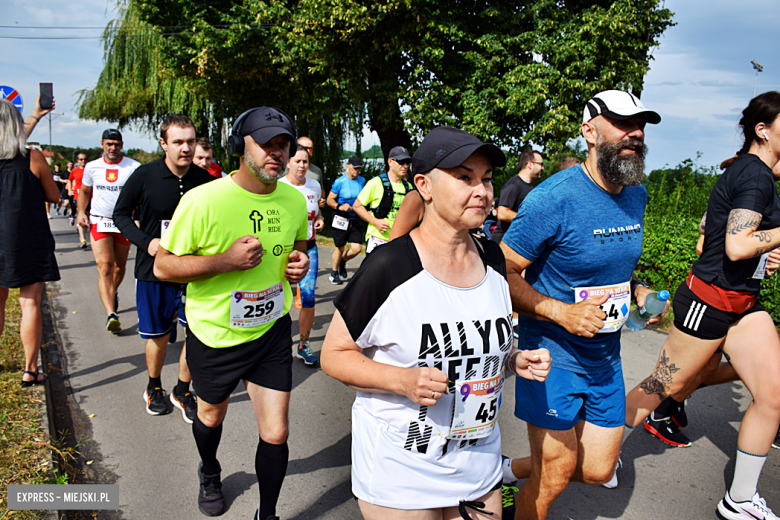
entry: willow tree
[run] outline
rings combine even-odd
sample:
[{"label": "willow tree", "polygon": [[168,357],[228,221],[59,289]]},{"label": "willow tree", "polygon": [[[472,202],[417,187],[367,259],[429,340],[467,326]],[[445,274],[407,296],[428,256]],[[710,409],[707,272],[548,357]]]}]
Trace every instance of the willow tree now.
[{"label": "willow tree", "polygon": [[205,95],[202,80],[189,76],[178,74],[159,51],[165,40],[165,34],[159,29],[144,22],[134,9],[123,9],[123,18],[110,22],[104,33],[104,67],[94,89],[81,91],[79,101],[81,118],[114,121],[121,127],[131,124],[154,131],[164,115],[172,112],[188,114],[204,130],[213,106]]}]

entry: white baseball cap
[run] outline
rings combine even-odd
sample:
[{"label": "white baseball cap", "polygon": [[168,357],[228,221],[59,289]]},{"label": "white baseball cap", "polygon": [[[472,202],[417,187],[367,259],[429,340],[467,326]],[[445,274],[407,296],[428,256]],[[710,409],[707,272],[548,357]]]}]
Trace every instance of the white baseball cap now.
[{"label": "white baseball cap", "polygon": [[646,114],[646,123],[655,124],[660,123],[661,117],[657,112],[646,109],[639,98],[628,92],[617,90],[608,90],[599,93],[586,103],[583,113],[583,123],[587,122],[599,115],[618,120],[622,120],[627,119],[639,114]]}]

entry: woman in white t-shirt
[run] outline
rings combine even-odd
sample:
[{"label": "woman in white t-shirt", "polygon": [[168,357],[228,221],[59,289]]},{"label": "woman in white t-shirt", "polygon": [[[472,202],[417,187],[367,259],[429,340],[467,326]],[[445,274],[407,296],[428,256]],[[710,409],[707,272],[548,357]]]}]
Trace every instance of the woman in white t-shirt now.
[{"label": "woman in white t-shirt", "polygon": [[298,148],[297,152],[290,158],[287,165],[289,173],[281,180],[297,189],[305,197],[308,216],[307,253],[310,261],[309,271],[302,281],[298,283],[298,294],[296,300],[296,305],[300,302],[299,326],[300,336],[297,357],[303,360],[306,365],[314,365],[318,363],[318,358],[310,348],[309,337],[313,323],[315,311],[315,292],[318,267],[318,256],[315,236],[317,231],[321,231],[324,226],[324,220],[320,213],[318,202],[321,195],[321,187],[317,181],[305,177],[309,164],[309,154],[305,148]]},{"label": "woman in white t-shirt", "polygon": [[413,519],[498,518],[501,513],[501,442],[496,420],[501,401],[505,369],[524,378],[543,381],[549,372],[550,358],[548,350],[522,351],[513,348],[512,310],[503,254],[495,243],[471,237],[469,229],[481,226],[493,201],[492,166],[503,166],[506,160],[500,149],[458,129],[440,127],[428,133],[413,158],[414,182],[425,204],[424,218],[419,227],[373,252],[334,303],[337,309],[325,340],[322,353],[323,371],[358,391],[352,411],[352,488],[365,519]]}]

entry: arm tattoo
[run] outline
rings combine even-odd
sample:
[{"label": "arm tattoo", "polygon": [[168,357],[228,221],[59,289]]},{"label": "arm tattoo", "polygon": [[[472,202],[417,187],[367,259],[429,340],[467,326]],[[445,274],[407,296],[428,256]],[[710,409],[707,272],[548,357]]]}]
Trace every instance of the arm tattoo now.
[{"label": "arm tattoo", "polygon": [[765,246],[757,248],[756,248],[754,257],[760,256],[773,250],[777,248],[777,245],[770,245],[772,244]]},{"label": "arm tattoo", "polygon": [[669,359],[666,355],[666,351],[664,349],[660,360],[652,375],[641,383],[639,387],[649,395],[657,395],[662,402],[670,389],[669,384],[673,379],[672,374],[680,370],[673,363],[669,363]]},{"label": "arm tattoo", "polygon": [[752,231],[756,229],[761,221],[762,216],[761,214],[750,210],[742,209],[734,209],[729,213],[727,225],[727,234],[736,235],[746,230]]},{"label": "arm tattoo", "polygon": [[772,236],[772,234],[768,231],[757,231],[753,233],[753,237],[754,236],[758,238],[760,242],[767,242],[767,243],[771,242]]}]

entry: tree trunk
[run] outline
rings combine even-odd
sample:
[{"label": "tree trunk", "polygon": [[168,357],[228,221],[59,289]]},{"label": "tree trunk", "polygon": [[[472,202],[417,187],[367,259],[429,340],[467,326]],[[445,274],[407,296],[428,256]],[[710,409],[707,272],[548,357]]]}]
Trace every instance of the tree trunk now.
[{"label": "tree trunk", "polygon": [[396,71],[401,67],[394,67],[395,63],[391,61],[369,71],[368,76],[369,108],[368,108],[370,128],[378,134],[383,155],[386,162],[391,149],[396,146],[402,146],[409,148],[411,144],[411,139],[404,127],[404,122],[395,93],[398,82],[398,75]]}]

